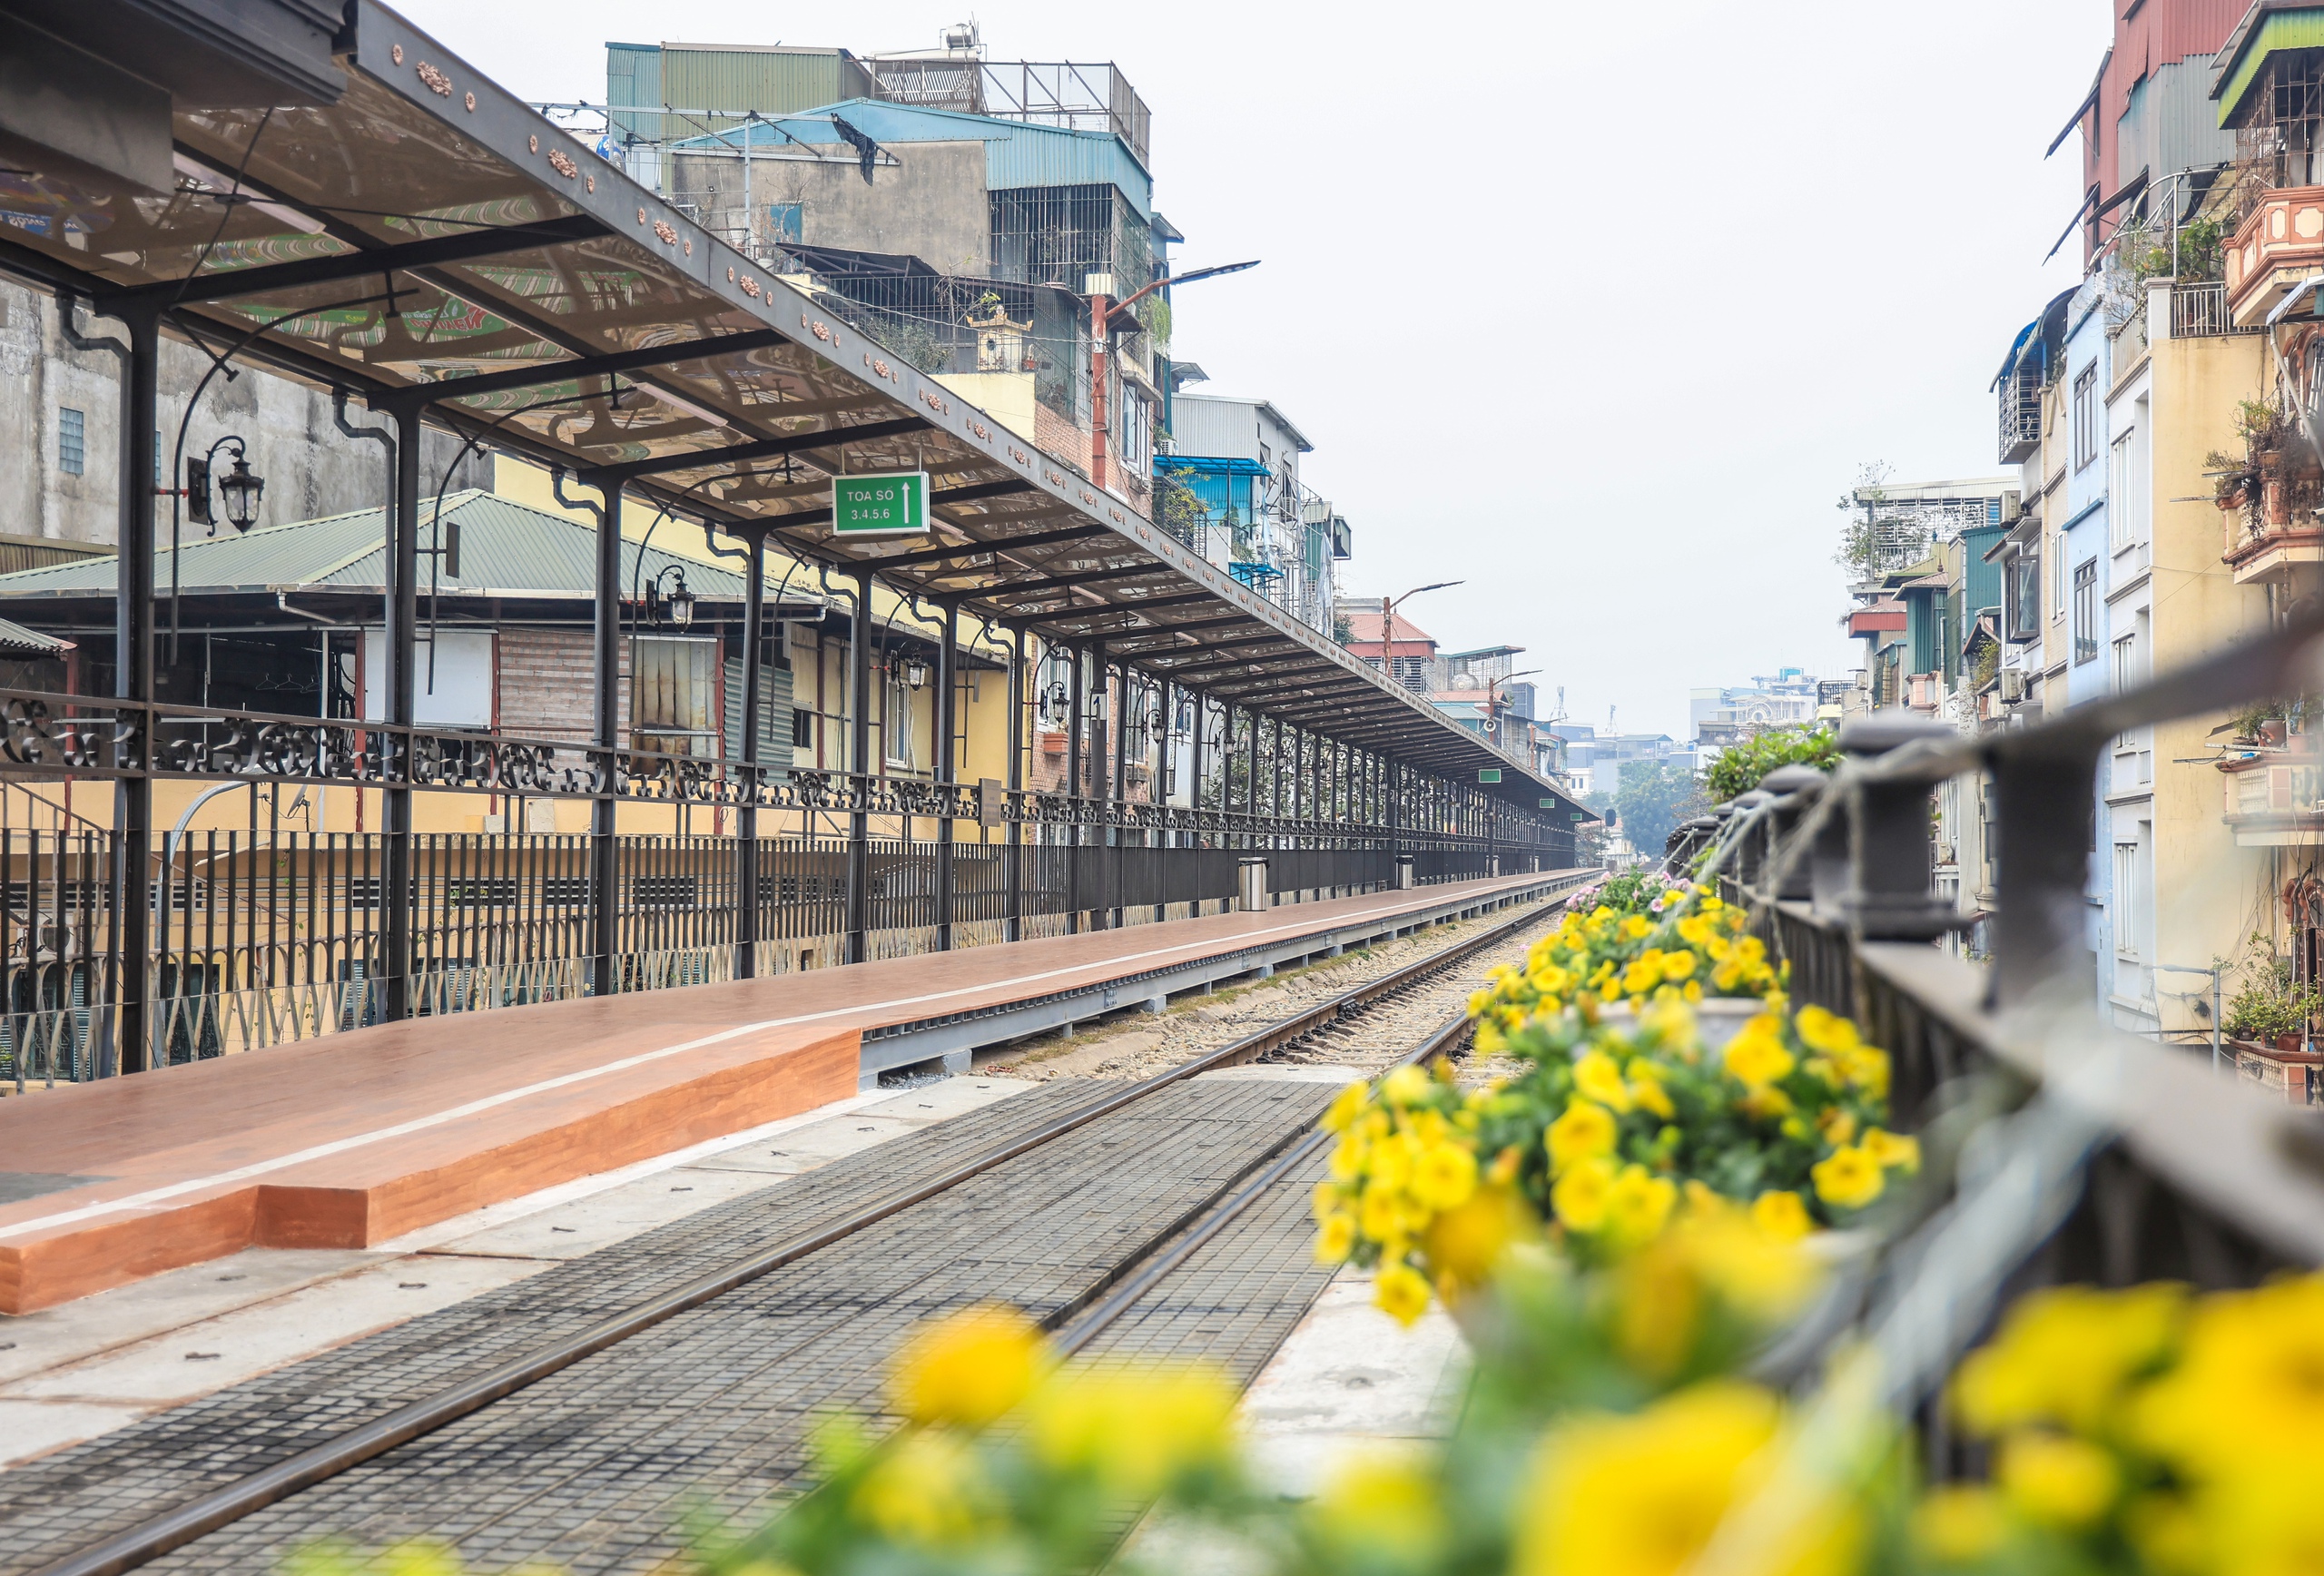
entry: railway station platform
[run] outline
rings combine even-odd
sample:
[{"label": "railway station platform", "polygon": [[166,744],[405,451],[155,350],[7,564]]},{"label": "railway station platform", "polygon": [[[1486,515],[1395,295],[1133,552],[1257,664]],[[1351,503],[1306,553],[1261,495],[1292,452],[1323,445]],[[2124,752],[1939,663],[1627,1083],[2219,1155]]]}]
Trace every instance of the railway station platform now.
[{"label": "railway station platform", "polygon": [[1568,891],[1596,875],[1594,870],[1501,877],[718,984],[419,1019],[0,1102],[0,1313],[21,1314],[251,1246],[360,1248],[487,1206],[779,1119],[849,1096],[897,1069],[965,1070],[975,1049],[1184,993],[1425,926]]}]

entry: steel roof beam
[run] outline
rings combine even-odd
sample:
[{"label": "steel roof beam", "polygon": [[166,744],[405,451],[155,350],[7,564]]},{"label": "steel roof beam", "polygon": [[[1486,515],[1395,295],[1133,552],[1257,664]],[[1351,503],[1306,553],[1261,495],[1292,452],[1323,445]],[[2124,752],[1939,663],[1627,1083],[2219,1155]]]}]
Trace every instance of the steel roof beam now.
[{"label": "steel roof beam", "polygon": [[[834,447],[847,442],[872,441],[924,431],[930,424],[919,417],[907,417],[897,419],[748,441],[714,449],[664,456],[612,466],[595,466],[570,458],[564,463],[576,472],[588,472],[613,484],[674,471],[702,469]],[[765,523],[775,526],[805,522],[795,517],[772,517]]]},{"label": "steel roof beam", "polygon": [[128,310],[238,299],[322,283],[461,262],[595,238],[608,233],[605,226],[589,215],[581,214],[534,223],[495,227],[396,245],[293,261],[223,271],[104,293],[96,298],[99,310],[112,316]]},{"label": "steel roof beam", "polygon": [[[1021,537],[920,550],[874,561],[882,569],[910,568],[985,553],[997,554],[1076,540],[1108,534],[1103,527],[1087,526],[1081,527],[1029,534]],[[985,484],[977,488],[962,489],[980,497],[1038,490],[1031,482],[1014,478],[1008,481]],[[938,493],[931,501],[941,503],[951,497],[949,493]]]},{"label": "steel roof beam", "polygon": [[[568,360],[410,385],[385,403],[425,405],[581,379],[669,366],[677,363],[783,346],[792,342],[775,330],[761,330],[606,354],[575,356]],[[851,408],[870,409],[886,402],[873,396],[851,403]]]},{"label": "steel roof beam", "polygon": [[1030,581],[1000,584],[983,595],[985,599],[994,601],[1016,601],[1030,596],[1043,596],[1109,581],[1134,577],[1168,569],[1168,566],[1155,562]]}]

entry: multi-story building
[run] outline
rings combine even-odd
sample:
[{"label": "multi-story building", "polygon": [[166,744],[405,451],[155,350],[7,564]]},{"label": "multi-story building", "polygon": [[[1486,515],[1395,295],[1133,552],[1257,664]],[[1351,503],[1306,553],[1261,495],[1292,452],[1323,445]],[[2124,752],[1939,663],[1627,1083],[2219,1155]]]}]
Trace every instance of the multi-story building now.
[{"label": "multi-story building", "polygon": [[1334,630],[1333,568],[1352,555],[1352,536],[1345,520],[1300,480],[1300,458],[1315,447],[1272,402],[1259,399],[1179,392],[1172,401],[1169,424],[1171,452],[1157,462],[1168,484],[1158,516],[1164,525],[1242,582],[1319,629]]},{"label": "multi-story building", "polygon": [[1239,579],[1318,629],[1334,629],[1333,566],[1352,551],[1347,522],[1299,478],[1299,460],[1314,445],[1268,400],[1180,392],[1201,370],[1171,359],[1172,302],[1167,288],[1105,318],[1102,389],[1096,387],[1095,302],[1128,299],[1170,274],[1169,246],[1184,239],[1154,205],[1148,112],[1114,65],[988,61],[969,24],[924,54],[859,56],[841,48],[609,44],[605,151],[727,239],[1037,448],[1091,476]]},{"label": "multi-story building", "polygon": [[[2315,90],[2324,7],[2220,0],[2150,0],[2116,22],[2113,46],[2068,131],[2081,131],[2087,179],[2080,213],[2087,275],[2016,334],[1997,378],[2001,460],[2018,466],[2024,506],[1991,552],[2001,572],[1998,617],[1985,637],[1994,672],[1976,691],[1980,725],[2085,704],[2209,655],[2263,626],[2304,591],[2301,537],[2324,538],[2302,503],[2315,495],[2296,432],[2302,330],[2287,331],[2280,361],[2262,329],[2269,313],[2324,264],[2324,167],[2310,167],[2319,117]],[[2272,810],[2273,771],[2300,751],[2299,734],[2223,751],[2216,716],[2127,732],[2112,741],[2091,809],[2090,941],[2095,993],[2122,1026],[2179,1037],[2208,1037],[2211,962],[2238,957],[2256,919],[2303,970],[2313,970],[2314,944],[2284,899],[2307,869],[2293,849],[2315,839]]]},{"label": "multi-story building", "polygon": [[1813,727],[1819,713],[1821,681],[1802,668],[1785,666],[1772,675],[1754,676],[1748,685],[1698,688],[1689,691],[1689,729],[1699,749],[1709,746],[1724,747],[1770,728]]}]

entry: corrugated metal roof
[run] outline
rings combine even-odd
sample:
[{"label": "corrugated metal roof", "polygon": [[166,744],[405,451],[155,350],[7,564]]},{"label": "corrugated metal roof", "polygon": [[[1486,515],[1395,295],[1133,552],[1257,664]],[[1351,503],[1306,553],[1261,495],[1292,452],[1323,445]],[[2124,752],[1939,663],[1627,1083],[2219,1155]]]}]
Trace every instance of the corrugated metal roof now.
[{"label": "corrugated metal roof", "polygon": [[73,648],[75,643],[40,633],[5,618],[0,618],[0,655],[20,658],[55,655]]},{"label": "corrugated metal roof", "polygon": [[[808,117],[836,114],[883,146],[916,143],[982,141],[986,145],[988,190],[1109,183],[1124,192],[1143,220],[1152,221],[1152,180],[1120,139],[1109,132],[1084,131],[856,97],[822,104],[733,133],[723,140],[728,147],[753,146],[773,150],[795,141],[812,145],[847,146],[827,120]],[[675,153],[695,146],[715,147],[722,139],[701,137],[672,144]]]},{"label": "corrugated metal roof", "polygon": [[[385,510],[375,508],[187,542],[182,549],[178,579],[182,595],[261,594],[318,587],[373,591],[385,587]],[[596,527],[531,508],[479,489],[448,495],[443,514],[461,526],[461,575],[438,577],[443,591],[517,597],[586,598],[594,593]],[[0,601],[113,595],[117,581],[113,560],[109,557],[0,574]],[[644,549],[645,576],[678,564],[696,596],[714,602],[739,602],[745,585],[741,575],[652,547]],[[639,544],[624,542],[623,594],[637,576]],[[433,546],[432,499],[421,510],[422,547]],[[170,585],[167,549],[157,551],[157,585]]]}]

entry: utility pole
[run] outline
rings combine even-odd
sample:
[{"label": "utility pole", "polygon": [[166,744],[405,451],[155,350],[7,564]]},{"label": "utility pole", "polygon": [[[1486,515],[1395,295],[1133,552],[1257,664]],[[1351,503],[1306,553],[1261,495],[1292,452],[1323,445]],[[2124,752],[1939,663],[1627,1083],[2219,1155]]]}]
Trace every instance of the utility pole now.
[{"label": "utility pole", "polygon": [[[1108,408],[1108,365],[1111,320],[1116,313],[1126,313],[1140,300],[1157,291],[1257,267],[1259,259],[1197,270],[1181,275],[1159,277],[1128,297],[1116,301],[1108,290],[1090,290],[1090,360],[1092,427],[1091,475],[1098,487],[1108,487],[1109,417]],[[1093,280],[1104,280],[1110,285],[1111,274],[1088,276]]]}]

